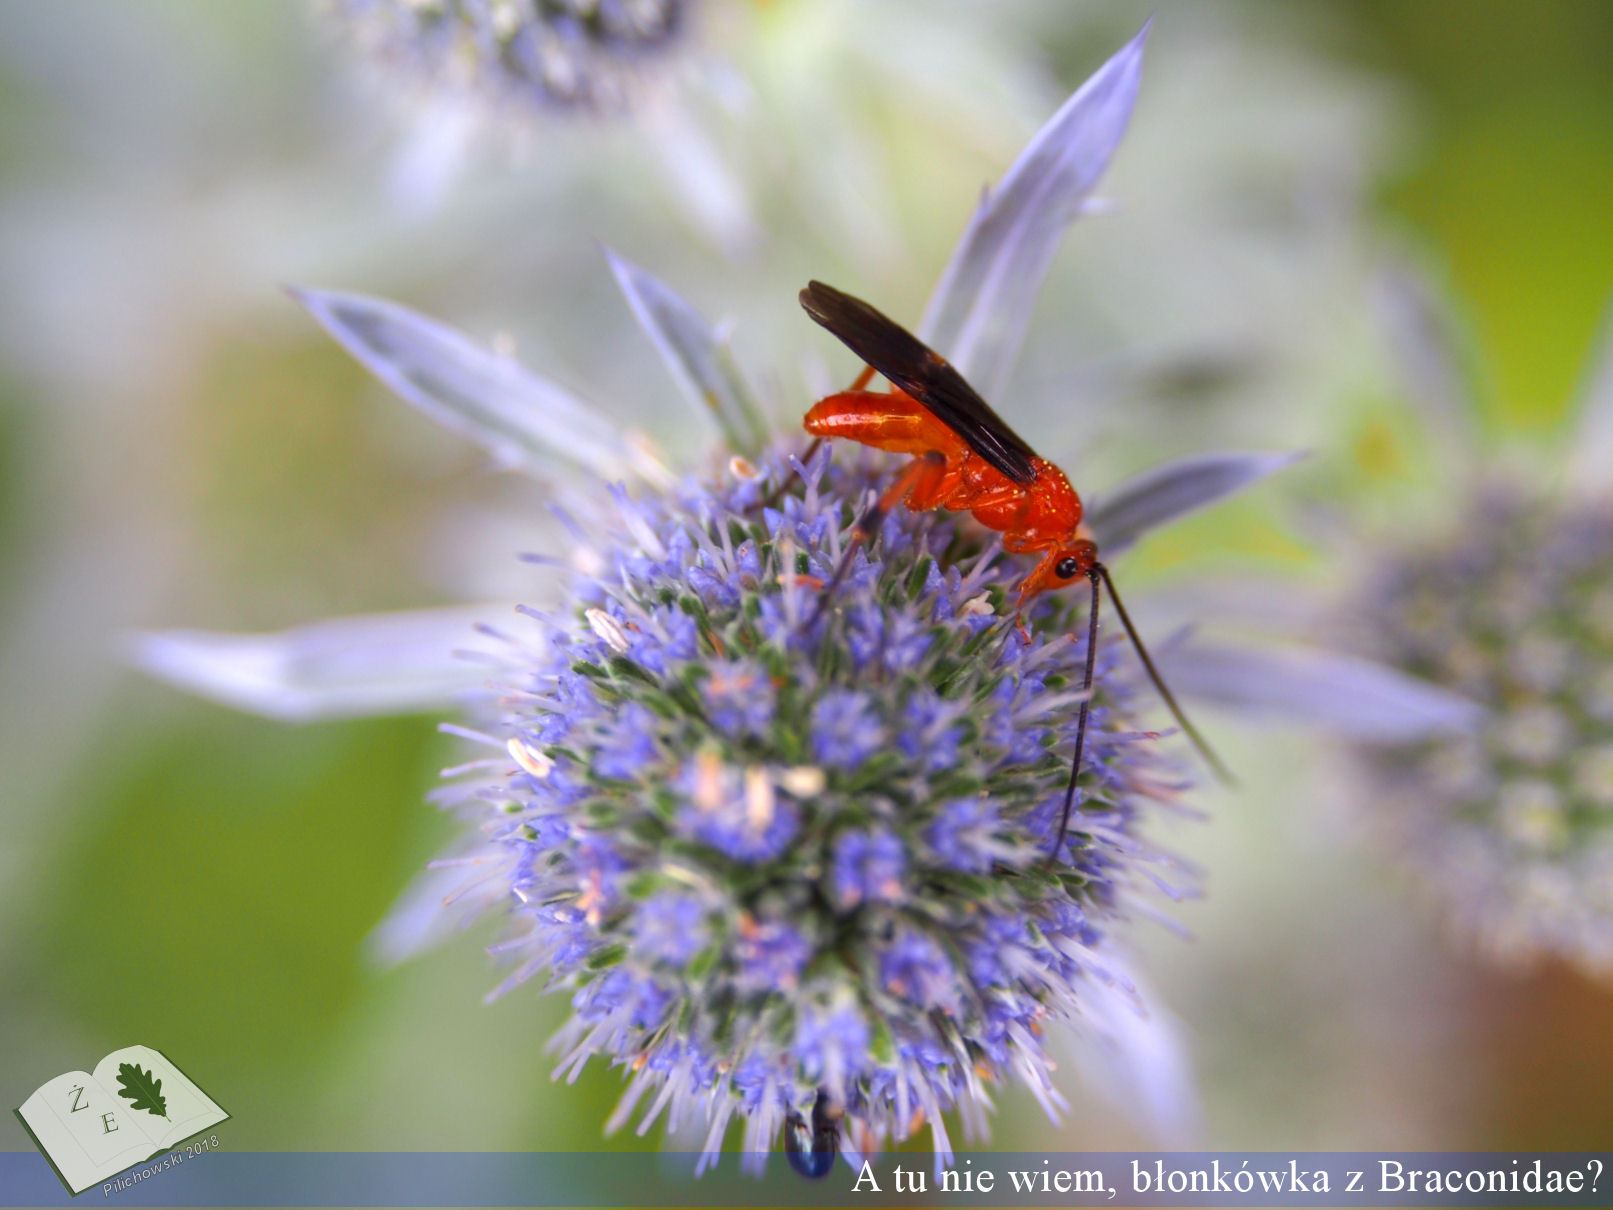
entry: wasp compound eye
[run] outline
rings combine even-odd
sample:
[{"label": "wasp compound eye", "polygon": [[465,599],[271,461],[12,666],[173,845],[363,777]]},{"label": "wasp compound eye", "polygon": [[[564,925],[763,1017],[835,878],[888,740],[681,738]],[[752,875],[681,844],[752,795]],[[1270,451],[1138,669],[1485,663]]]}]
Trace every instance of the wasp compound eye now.
[{"label": "wasp compound eye", "polygon": [[1067,579],[1073,578],[1079,573],[1080,567],[1078,560],[1074,557],[1066,557],[1056,565],[1055,572],[1060,578]]},{"label": "wasp compound eye", "polygon": [[803,1177],[815,1180],[824,1178],[832,1171],[838,1151],[837,1115],[831,1113],[827,1094],[821,1089],[817,1094],[812,1111],[810,1128],[799,1114],[791,1113],[786,1123],[784,1138],[787,1159],[792,1168]]}]

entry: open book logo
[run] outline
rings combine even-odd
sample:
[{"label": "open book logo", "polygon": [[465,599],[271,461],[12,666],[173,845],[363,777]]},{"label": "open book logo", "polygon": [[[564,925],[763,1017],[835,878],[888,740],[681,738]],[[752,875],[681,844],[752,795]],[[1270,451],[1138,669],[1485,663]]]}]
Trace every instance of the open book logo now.
[{"label": "open book logo", "polygon": [[43,1084],[16,1112],[61,1179],[74,1195],[129,1168],[150,1161],[224,1120],[229,1115],[161,1053],[146,1046],[129,1046],[104,1057],[92,1073],[72,1071]]}]

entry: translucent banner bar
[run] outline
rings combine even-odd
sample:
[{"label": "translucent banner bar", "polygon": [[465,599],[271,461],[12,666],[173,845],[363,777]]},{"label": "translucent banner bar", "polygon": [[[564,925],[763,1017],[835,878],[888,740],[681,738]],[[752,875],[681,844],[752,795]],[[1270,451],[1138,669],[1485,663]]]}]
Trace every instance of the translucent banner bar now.
[{"label": "translucent banner bar", "polygon": [[111,1205],[197,1207],[562,1207],[787,1207],[845,1203],[870,1206],[1339,1207],[1606,1206],[1613,1203],[1613,1153],[1159,1153],[965,1153],[943,1171],[921,1152],[840,1161],[829,1175],[815,1182],[802,1179],[775,1153],[760,1176],[740,1171],[741,1155],[726,1155],[702,1177],[693,1174],[698,1156],[680,1153],[279,1153],[179,1150],[137,1165],[74,1198],[38,1152],[0,1152],[0,1207]]}]

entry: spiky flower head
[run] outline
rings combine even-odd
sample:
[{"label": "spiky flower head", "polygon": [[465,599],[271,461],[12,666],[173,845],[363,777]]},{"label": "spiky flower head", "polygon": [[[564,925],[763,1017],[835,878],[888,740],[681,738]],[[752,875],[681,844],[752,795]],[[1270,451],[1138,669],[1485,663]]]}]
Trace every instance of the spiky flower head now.
[{"label": "spiky flower head", "polygon": [[[796,461],[801,438],[779,444],[717,332],[664,283],[612,253],[616,281],[677,382],[727,439],[719,470],[683,480],[572,393],[407,308],[354,294],[296,291],[313,315],[388,386],[428,415],[482,443],[501,463],[548,475],[565,465],[595,486],[562,513],[566,544],[539,561],[572,570],[562,602],[515,627],[488,627],[497,688],[449,653],[465,646],[463,611],[337,621],[261,637],[174,632],[145,636],[138,656],[156,674],[236,705],[288,718],[418,707],[474,685],[484,702],[475,726],[447,728],[493,749],[460,770],[442,798],[478,822],[469,850],[437,867],[471,883],[450,905],[506,909],[512,987],[535,978],[572,996],[573,1015],[557,1039],[561,1074],[575,1075],[595,1054],[621,1067],[629,1084],[612,1123],[693,1122],[713,1155],[736,1116],[758,1161],[778,1138],[862,1149],[928,1124],[945,1159],[944,1112],[980,1132],[995,1084],[1024,1083],[1051,1110],[1063,1104],[1043,1041],[1048,1024],[1082,1016],[1130,1053],[1155,1120],[1179,1115],[1184,1088],[1166,1030],[1129,1027],[1114,1010],[1136,996],[1109,942],[1145,887],[1181,894],[1191,879],[1140,834],[1145,815],[1174,806],[1183,780],[1134,718],[1134,664],[1124,646],[1101,646],[1074,824],[1058,833],[1085,668],[1080,594],[1046,594],[1019,620],[1009,602],[1025,568],[965,517],[894,509],[841,583],[830,586],[854,519],[895,467],[856,448]],[[979,207],[933,296],[919,334],[993,395],[1008,375],[1055,248],[1117,147],[1136,95],[1144,38],[1140,34],[1068,100]],[[1289,462],[1267,454],[1217,454],[1157,467],[1090,505],[1086,520],[1110,557],[1150,529],[1241,489]],[[428,884],[385,925],[378,946],[391,957],[414,951],[445,915],[441,885]]]},{"label": "spiky flower head", "polygon": [[1434,431],[1451,480],[1439,498],[1446,520],[1421,532],[1387,534],[1371,548],[1368,572],[1352,593],[1343,617],[1358,648],[1469,703],[1469,722],[1410,743],[1359,749],[1378,821],[1439,903],[1461,940],[1503,965],[1522,966],[1552,956],[1602,976],[1613,974],[1613,507],[1613,359],[1589,376],[1571,448],[1526,471],[1520,451],[1487,449],[1477,426],[1471,360],[1446,303],[1420,274],[1396,266],[1383,274],[1380,298],[1411,400]]},{"label": "spiky flower head", "polygon": [[327,17],[356,45],[405,80],[459,92],[476,93],[501,104],[615,112],[629,105],[647,65],[664,56],[687,21],[688,0],[323,0]]},{"label": "spiky flower head", "polygon": [[805,1121],[821,1091],[860,1149],[929,1123],[946,1154],[941,1114],[959,1109],[967,1130],[982,1132],[991,1087],[1022,1082],[1052,1111],[1061,1104],[1041,1035],[1049,1021],[1079,1017],[1085,985],[1109,980],[1102,943],[1144,884],[1189,889],[1179,868],[1138,834],[1143,816],[1175,801],[1179,777],[1132,715],[1132,660],[1103,644],[1074,827],[1048,864],[1074,744],[1084,638],[1070,598],[1044,599],[1019,632],[1004,592],[1012,583],[998,545],[940,515],[894,512],[819,619],[811,616],[884,464],[860,457],[831,463],[825,450],[807,466],[779,455],[658,496],[615,496],[607,525],[576,533],[590,544],[567,607],[507,636],[503,711],[485,733],[511,755],[459,787],[459,806],[481,818],[512,893],[512,938],[498,946],[519,963],[507,986],[537,974],[572,997],[574,1015],[555,1041],[568,1076],[596,1053],[631,1073],[616,1124],[645,1102],[643,1121],[698,1119],[716,1151],[732,1116],[745,1117],[744,1150],[765,1151],[792,1116]]},{"label": "spiky flower head", "polygon": [[1605,507],[1561,506],[1515,488],[1492,485],[1475,497],[1455,533],[1412,549],[1385,550],[1381,570],[1358,604],[1363,638],[1383,661],[1455,691],[1486,708],[1477,728],[1402,748],[1373,748],[1367,753],[1380,814],[1408,839],[1457,927],[1491,956],[1512,962],[1550,953],[1613,973],[1613,516]]}]

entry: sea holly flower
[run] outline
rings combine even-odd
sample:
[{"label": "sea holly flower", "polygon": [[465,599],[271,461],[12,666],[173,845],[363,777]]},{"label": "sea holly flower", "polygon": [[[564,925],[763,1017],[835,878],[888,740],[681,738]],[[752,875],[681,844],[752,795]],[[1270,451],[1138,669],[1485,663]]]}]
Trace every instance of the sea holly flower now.
[{"label": "sea holly flower", "polygon": [[[698,1113],[715,1148],[731,1114],[753,1117],[749,1137],[765,1144],[825,1092],[857,1145],[904,1135],[921,1107],[946,1151],[939,1115],[959,1108],[975,1126],[988,1084],[1026,1078],[1051,1107],[1061,1104],[1038,1035],[1055,1018],[1080,1016],[1084,984],[1111,978],[1104,944],[1119,915],[1153,883],[1189,894],[1193,876],[1139,833],[1145,814],[1175,807],[1181,773],[1136,723],[1134,673],[1119,647],[1103,648],[1080,824],[1052,870],[1042,866],[1064,787],[1079,700],[1072,673],[1082,657],[1074,601],[1054,602],[1031,616],[1027,641],[1008,617],[967,608],[1004,584],[1002,553],[948,517],[897,511],[833,615],[809,629],[807,620],[848,536],[858,500],[886,477],[873,458],[832,462],[825,449],[807,464],[769,453],[739,474],[621,502],[628,516],[600,519],[594,552],[611,570],[578,583],[579,608],[539,619],[542,658],[514,631],[499,691],[512,702],[489,729],[489,742],[541,751],[540,774],[501,762],[467,775],[464,804],[490,827],[490,853],[520,878],[511,952],[577,997],[578,1014],[557,1039],[565,1072],[597,1052],[630,1069],[629,1101],[670,1086],[669,1126]],[[756,660],[773,689],[766,725],[737,737],[706,719],[703,687],[716,652]],[[890,742],[911,721],[910,702],[941,699],[968,738],[944,767]],[[707,938],[697,953],[674,952],[656,911],[671,895]],[[677,1086],[651,1058],[666,1046],[708,1057]],[[693,651],[677,655],[671,618],[694,618],[701,638]],[[827,1019],[841,1040],[867,1037],[860,1047],[820,1060]],[[527,822],[561,816],[572,833],[558,842],[541,838]],[[699,566],[729,591],[698,593],[688,571]],[[922,643],[879,645],[894,629],[912,629]],[[609,1017],[592,988],[608,976]]]},{"label": "sea holly flower", "polygon": [[1339,563],[1355,567],[1349,590],[1318,629],[1356,656],[1298,646],[1235,653],[1200,643],[1166,655],[1167,673],[1177,687],[1254,714],[1318,723],[1357,742],[1351,748],[1367,822],[1444,916],[1459,942],[1502,965],[1518,967],[1552,956],[1603,978],[1613,970],[1613,629],[1613,344],[1605,338],[1601,361],[1588,375],[1575,420],[1558,452],[1533,462],[1524,450],[1487,447],[1478,422],[1472,370],[1447,309],[1418,275],[1398,266],[1381,274],[1379,300],[1408,397],[1427,431],[1435,488],[1403,493],[1395,508],[1396,521]]},{"label": "sea holly flower", "polygon": [[[694,0],[316,0],[318,22],[351,59],[358,75],[392,115],[397,140],[386,192],[402,212],[436,210],[452,191],[471,192],[490,175],[478,170],[479,153],[491,150],[501,178],[520,180],[519,164],[541,160],[543,185],[552,185],[556,173],[589,176],[614,158],[607,144],[618,146],[664,186],[664,198],[715,245],[732,254],[753,251],[763,238],[752,195],[757,185],[722,148],[750,88],[709,44],[710,27]],[[514,191],[526,200],[511,213],[526,213],[533,201],[530,191]]]},{"label": "sea holly flower", "polygon": [[481,95],[499,106],[536,106],[614,112],[629,105],[646,69],[667,56],[687,21],[688,0],[323,0],[322,13],[357,48],[406,81]]},{"label": "sea holly flower", "polygon": [[1397,534],[1376,544],[1372,563],[1350,599],[1348,631],[1360,650],[1461,695],[1480,709],[1475,727],[1415,745],[1365,748],[1360,755],[1378,822],[1398,850],[1414,855],[1420,877],[1462,940],[1504,965],[1522,965],[1552,955],[1603,977],[1613,972],[1613,360],[1607,352],[1589,376],[1574,427],[1557,456],[1533,467],[1483,448],[1469,382],[1444,312],[1419,280],[1400,273],[1386,280],[1412,394],[1450,456],[1443,509],[1422,532]]},{"label": "sea holly flower", "polygon": [[[154,673],[243,707],[286,717],[425,705],[459,668],[473,725],[448,727],[482,752],[454,771],[439,801],[467,818],[471,838],[440,870],[470,877],[456,908],[504,907],[509,934],[494,950],[514,965],[498,993],[535,978],[571,999],[574,1014],[555,1039],[559,1074],[573,1079],[594,1055],[622,1067],[627,1089],[608,1126],[698,1123],[710,1158],[740,1118],[742,1148],[758,1161],[781,1138],[826,1131],[857,1152],[930,1126],[939,1163],[951,1154],[943,1115],[956,1111],[967,1135],[983,1135],[995,1085],[1022,1084],[1054,1115],[1066,1104],[1043,1039],[1058,1022],[1109,1030],[1136,992],[1116,947],[1122,924],[1149,896],[1193,894],[1194,872],[1144,835],[1150,817],[1179,811],[1189,777],[1141,718],[1152,703],[1130,650],[1107,640],[1097,652],[1089,728],[1072,828],[1056,837],[1080,702],[1085,631],[1074,595],[1047,593],[1016,619],[1008,592],[1023,573],[998,542],[958,515],[892,510],[823,610],[817,608],[866,501],[890,481],[891,463],[862,449],[804,456],[801,437],[775,437],[723,343],[687,303],[644,270],[612,255],[617,283],[684,392],[723,432],[724,467],[679,478],[572,395],[405,308],[357,296],[304,290],[298,297],[329,331],[405,400],[488,446],[503,462],[549,475],[560,465],[618,484],[560,510],[571,546],[542,560],[564,584],[562,604],[480,627],[476,663],[449,658],[467,645],[462,614],[348,621],[271,636],[149,635],[141,657]],[[980,206],[946,272],[920,331],[983,382],[1006,376],[1055,247],[1116,149],[1137,93],[1141,34],[1068,101]],[[1089,521],[1107,552],[1279,469],[1285,458],[1229,453],[1173,463],[1094,502]],[[393,952],[406,950],[444,918],[438,889],[407,906],[382,937]],[[1170,1054],[1157,1038],[1138,1055]]]},{"label": "sea holly flower", "polygon": [[1472,732],[1414,746],[1372,750],[1362,754],[1378,812],[1417,856],[1453,925],[1487,955],[1514,964],[1553,954],[1603,976],[1613,971],[1613,515],[1606,504],[1546,498],[1516,483],[1490,484],[1467,498],[1471,508],[1445,532],[1388,552],[1356,602],[1361,641],[1377,658],[1460,692],[1485,708],[1482,724]]}]

